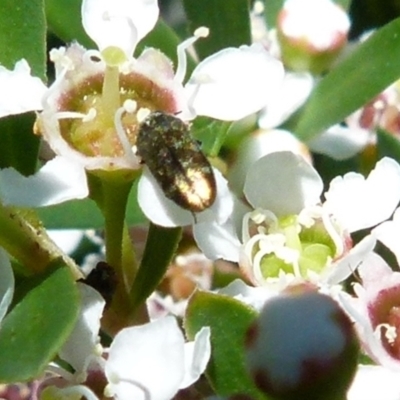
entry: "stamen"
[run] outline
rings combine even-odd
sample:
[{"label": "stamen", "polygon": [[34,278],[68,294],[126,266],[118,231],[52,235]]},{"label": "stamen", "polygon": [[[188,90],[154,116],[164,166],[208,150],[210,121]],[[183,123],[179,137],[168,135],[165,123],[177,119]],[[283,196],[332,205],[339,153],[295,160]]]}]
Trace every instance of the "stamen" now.
[{"label": "stamen", "polygon": [[92,120],[96,117],[97,113],[97,111],[93,108],[91,108],[87,114],[76,112],[68,111],[64,111],[56,113],[57,119],[82,119],[83,122],[88,122]]},{"label": "stamen", "polygon": [[72,373],[71,373],[58,365],[54,363],[50,363],[46,368],[46,373],[55,374],[53,375],[58,376],[69,382],[72,382],[74,378]]},{"label": "stamen", "polygon": [[96,117],[96,110],[94,110],[94,117],[93,114],[93,110],[88,110],[90,111],[86,114],[74,111],[61,111],[57,113],[56,114],[57,119],[80,119],[83,121],[89,121]]},{"label": "stamen", "polygon": [[[143,392],[144,396],[144,400],[151,400],[151,397],[150,392],[144,385],[137,381],[131,379],[127,379],[118,377],[114,377],[114,379],[112,379],[113,383],[116,384],[119,382],[124,382],[132,385],[135,386]],[[104,392],[104,396],[107,397],[113,397],[114,393],[110,384],[109,384],[105,387]]]},{"label": "stamen", "polygon": [[334,243],[336,249],[335,250],[335,255],[339,255],[343,254],[344,250],[344,246],[343,241],[334,225],[332,221],[332,217],[324,210],[322,210],[322,221],[324,226],[330,237]]},{"label": "stamen", "polygon": [[138,123],[142,123],[149,115],[151,112],[151,110],[147,108],[143,107],[138,110],[136,115]]},{"label": "stamen", "polygon": [[83,385],[75,385],[77,386],[72,386],[64,388],[57,388],[57,390],[67,398],[70,396],[71,398],[75,398],[78,393],[79,397],[84,397],[88,400],[98,400],[97,396],[87,387]]},{"label": "stamen", "polygon": [[91,108],[82,121],[85,122],[89,122],[95,119],[97,115],[97,110],[95,108]]},{"label": "stamen", "polygon": [[253,12],[260,15],[264,12],[264,5],[262,1],[258,1],[258,0],[254,2],[253,8]]},{"label": "stamen", "polygon": [[176,82],[183,83],[186,74],[187,64],[186,49],[193,45],[199,38],[207,37],[209,33],[209,29],[205,27],[200,27],[196,29],[193,36],[187,39],[178,45],[177,50],[178,61],[174,79]]},{"label": "stamen", "polygon": [[131,99],[128,99],[124,101],[123,106],[126,111],[126,112],[130,113],[134,113],[137,109],[137,103],[136,101]]},{"label": "stamen", "polygon": [[376,326],[375,330],[375,334],[378,338],[380,341],[382,337],[382,332],[384,329],[384,336],[389,343],[392,344],[394,343],[397,337],[397,335],[396,328],[391,325],[386,323],[383,323]]},{"label": "stamen", "polygon": [[123,107],[121,107],[115,112],[114,121],[115,128],[119,139],[124,151],[126,158],[132,162],[132,163],[136,164],[137,162],[136,158],[132,151],[130,142],[129,141],[123,126],[122,121],[122,116],[127,110]]}]

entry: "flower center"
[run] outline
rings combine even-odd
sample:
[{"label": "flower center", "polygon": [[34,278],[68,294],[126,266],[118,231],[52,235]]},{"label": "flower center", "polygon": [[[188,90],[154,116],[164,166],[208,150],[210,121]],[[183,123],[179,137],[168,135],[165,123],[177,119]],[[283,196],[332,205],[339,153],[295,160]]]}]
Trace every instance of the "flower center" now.
[{"label": "flower center", "polygon": [[270,211],[258,209],[244,216],[243,230],[244,247],[247,259],[251,261],[256,279],[263,281],[272,278],[277,278],[283,273],[292,275],[296,277],[307,278],[313,273],[319,274],[335,256],[337,252],[337,246],[328,229],[325,222],[320,216],[316,216],[305,218],[303,213],[296,215],[288,215],[279,218]]},{"label": "flower center", "polygon": [[369,308],[372,323],[376,333],[379,335],[383,345],[390,354],[396,359],[400,359],[400,295],[400,286],[397,286],[381,291],[378,295],[374,303]]},{"label": "flower center", "polygon": [[120,115],[122,125],[131,147],[135,145],[140,119],[138,115],[142,109],[155,110],[162,110],[169,113],[174,113],[178,112],[174,98],[173,93],[159,86],[145,75],[134,70],[121,72],[121,68],[115,64],[122,60],[108,48],[107,59],[110,64],[106,66],[105,71],[91,75],[71,88],[60,99],[58,109],[59,124],[62,137],[74,148],[85,155],[93,157],[99,156],[118,157],[123,156],[125,152],[115,125],[115,116],[118,110],[128,101],[134,102],[136,106],[135,112],[126,112]]}]

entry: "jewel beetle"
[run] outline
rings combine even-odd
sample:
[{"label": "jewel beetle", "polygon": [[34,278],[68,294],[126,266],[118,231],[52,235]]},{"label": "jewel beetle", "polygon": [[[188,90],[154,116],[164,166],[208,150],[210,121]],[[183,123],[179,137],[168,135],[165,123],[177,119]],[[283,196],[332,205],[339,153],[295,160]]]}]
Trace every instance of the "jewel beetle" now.
[{"label": "jewel beetle", "polygon": [[211,166],[208,160],[201,150],[199,143],[191,136],[188,125],[176,116],[159,111],[154,111],[149,114],[139,126],[136,142],[137,154],[147,166],[155,179],[161,187],[165,195],[179,206],[193,213],[200,212],[208,208],[214,203],[216,196],[216,180]]}]

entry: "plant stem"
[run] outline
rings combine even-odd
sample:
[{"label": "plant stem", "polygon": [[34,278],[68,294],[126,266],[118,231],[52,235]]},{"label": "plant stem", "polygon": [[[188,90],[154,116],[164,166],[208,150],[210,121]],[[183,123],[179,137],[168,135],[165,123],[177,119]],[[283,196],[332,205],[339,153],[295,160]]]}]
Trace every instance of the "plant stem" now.
[{"label": "plant stem", "polygon": [[43,272],[55,260],[61,258],[70,269],[75,280],[84,277],[73,260],[63,253],[49,237],[44,229],[40,224],[33,212],[24,211],[11,207],[6,207],[0,203],[0,245],[12,256],[16,259],[27,269],[34,274]]}]

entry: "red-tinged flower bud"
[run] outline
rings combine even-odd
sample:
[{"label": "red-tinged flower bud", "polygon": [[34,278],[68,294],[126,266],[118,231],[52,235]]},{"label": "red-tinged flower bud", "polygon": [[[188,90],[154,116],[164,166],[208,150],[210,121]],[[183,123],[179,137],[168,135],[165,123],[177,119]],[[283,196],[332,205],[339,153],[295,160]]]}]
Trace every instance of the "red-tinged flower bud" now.
[{"label": "red-tinged flower bud", "polygon": [[258,388],[265,393],[279,400],[341,400],[346,398],[346,393],[355,373],[359,348],[358,342],[350,320],[333,299],[304,287],[304,290],[295,290],[272,299],[266,303],[258,319],[248,330],[246,340],[246,356],[248,369]]},{"label": "red-tinged flower bud", "polygon": [[350,26],[350,22],[348,17],[344,10],[339,6],[329,0],[287,0],[278,17],[277,29],[278,33],[278,39],[281,47],[282,59],[284,63],[288,68],[299,71],[309,71],[316,74],[326,71],[337,56],[340,51],[347,42],[347,36]]}]

